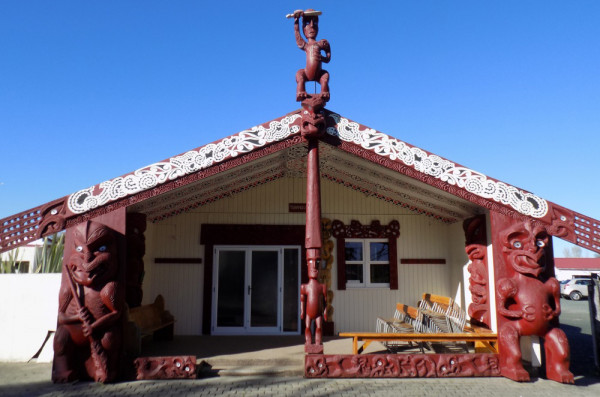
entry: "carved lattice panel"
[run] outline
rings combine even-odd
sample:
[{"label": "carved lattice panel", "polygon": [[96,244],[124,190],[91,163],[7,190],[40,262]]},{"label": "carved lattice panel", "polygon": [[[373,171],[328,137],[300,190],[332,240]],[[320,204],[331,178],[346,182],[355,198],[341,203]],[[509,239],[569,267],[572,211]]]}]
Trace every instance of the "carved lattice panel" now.
[{"label": "carved lattice panel", "polygon": [[575,243],[584,248],[600,253],[600,221],[594,219],[578,213],[575,213],[574,218],[574,226],[575,228],[574,232],[576,237]]},{"label": "carved lattice panel", "polygon": [[65,199],[63,198],[34,208],[0,220],[0,252],[4,252],[21,246],[45,236],[56,233],[64,229],[65,223]]}]

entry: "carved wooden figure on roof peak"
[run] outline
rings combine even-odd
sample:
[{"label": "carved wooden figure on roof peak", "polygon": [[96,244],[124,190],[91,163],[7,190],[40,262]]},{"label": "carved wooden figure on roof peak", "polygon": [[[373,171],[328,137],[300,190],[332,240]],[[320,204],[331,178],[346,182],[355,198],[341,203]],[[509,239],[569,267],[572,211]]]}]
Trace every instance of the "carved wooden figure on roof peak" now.
[{"label": "carved wooden figure on roof peak", "polygon": [[[329,42],[324,39],[317,41],[318,27],[320,11],[316,11],[312,9],[307,9],[306,11],[298,10],[286,17],[294,17],[294,26],[296,42],[299,48],[306,53],[306,67],[297,71],[296,75],[297,88],[296,95],[297,101],[302,101],[310,96],[306,91],[305,84],[309,81],[319,82],[321,88],[321,92],[318,96],[327,102],[330,96],[328,83],[329,81],[329,74],[326,70],[322,69],[322,63],[328,63],[331,58],[331,52]],[[302,18],[302,31],[307,40],[303,38],[300,31],[300,18]]]}]

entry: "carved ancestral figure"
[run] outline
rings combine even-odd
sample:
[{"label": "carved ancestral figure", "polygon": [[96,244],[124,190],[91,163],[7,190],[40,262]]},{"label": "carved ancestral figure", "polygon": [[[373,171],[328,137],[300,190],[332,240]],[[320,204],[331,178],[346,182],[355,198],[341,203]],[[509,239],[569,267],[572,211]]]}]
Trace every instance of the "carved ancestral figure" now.
[{"label": "carved ancestral figure", "polygon": [[543,258],[549,237],[545,229],[528,221],[513,224],[501,236],[503,243],[502,254],[506,264],[511,266],[514,271],[514,276],[500,279],[497,284],[498,313],[509,320],[500,326],[499,338],[500,367],[502,375],[516,381],[529,381],[529,375],[523,367],[519,341],[521,336],[535,335],[544,338],[545,344],[547,378],[564,383],[574,383],[573,375],[569,370],[570,354],[568,341],[565,334],[558,326],[558,317],[560,313],[560,289],[558,281],[552,276],[544,282],[540,276],[544,270]]},{"label": "carved ancestral figure", "polygon": [[119,265],[115,234],[110,228],[95,222],[86,222],[76,226],[73,235],[74,244],[66,254],[70,255],[65,263],[59,298],[58,324],[54,342],[55,352],[52,377],[54,382],[66,382],[89,377],[99,382],[109,382],[117,377],[121,342],[121,324],[120,320],[124,305],[124,295],[119,280]]},{"label": "carved ancestral figure", "polygon": [[[296,75],[297,89],[296,97],[298,102],[308,97],[304,84],[308,81],[317,81],[321,86],[321,96],[326,102],[330,97],[328,84],[329,80],[329,74],[326,70],[322,69],[322,63],[328,63],[331,58],[330,46],[327,40],[323,39],[318,41],[316,39],[318,32],[318,25],[320,12],[310,9],[305,10],[307,11],[297,10],[291,15],[295,19],[294,24],[295,36],[298,47],[306,53],[306,68],[298,70]],[[308,41],[304,40],[300,32],[299,20],[302,16],[303,33]],[[323,56],[322,52],[326,53]]]},{"label": "carved ancestral figure", "polygon": [[301,115],[301,128],[300,126],[301,135],[306,138],[311,138],[323,136],[325,133],[325,119],[323,113],[323,108],[325,104],[321,98],[314,98],[305,99],[302,103],[303,109]]},{"label": "carved ancestral figure", "polygon": [[315,325],[314,345],[322,345],[322,326],[323,320],[327,321],[326,300],[327,291],[325,284],[317,282],[318,270],[316,264],[319,260],[312,258],[308,258],[308,267],[309,283],[301,285],[301,318],[305,320],[305,344],[306,348],[313,344],[312,339],[312,335],[311,328],[313,320]]}]

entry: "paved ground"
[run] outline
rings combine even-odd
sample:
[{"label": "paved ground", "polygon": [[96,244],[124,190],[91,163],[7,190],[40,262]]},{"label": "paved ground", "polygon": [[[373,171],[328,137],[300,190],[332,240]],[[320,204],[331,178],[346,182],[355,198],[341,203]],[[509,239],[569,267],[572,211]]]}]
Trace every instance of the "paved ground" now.
[{"label": "paved ground", "polygon": [[[51,364],[21,363],[0,363],[0,396],[203,396],[311,396],[315,395],[374,396],[395,396],[399,395],[420,396],[541,396],[545,397],[564,396],[600,396],[600,378],[595,373],[591,351],[591,339],[586,301],[575,302],[562,300],[563,308],[562,323],[572,346],[572,370],[576,376],[576,385],[570,386],[538,378],[530,383],[518,383],[502,378],[414,379],[331,379],[320,380],[306,379],[301,377],[302,355],[302,337],[234,338],[230,337],[190,338],[178,338],[173,342],[145,346],[144,352],[148,355],[173,354],[190,354],[208,362],[223,375],[239,373],[239,368],[255,368],[254,373],[249,376],[222,376],[201,378],[196,380],[124,382],[106,385],[84,382],[62,385],[53,385],[50,380]],[[325,345],[326,353],[350,352],[350,340],[330,340]],[[271,376],[274,371],[284,376]]]},{"label": "paved ground", "polygon": [[516,396],[571,396],[600,396],[600,378],[592,379],[579,376],[575,386],[569,386],[546,380],[538,379],[531,383],[521,384],[502,378],[422,379],[382,379],[370,380],[358,379],[320,380],[304,379],[300,377],[273,377],[261,376],[239,377],[231,376],[179,381],[148,381],[128,382],[106,385],[85,382],[63,385],[54,385],[49,381],[50,364],[0,364],[0,395],[5,396],[191,396],[330,396],[338,395],[351,396],[396,396],[400,395],[415,396]]}]

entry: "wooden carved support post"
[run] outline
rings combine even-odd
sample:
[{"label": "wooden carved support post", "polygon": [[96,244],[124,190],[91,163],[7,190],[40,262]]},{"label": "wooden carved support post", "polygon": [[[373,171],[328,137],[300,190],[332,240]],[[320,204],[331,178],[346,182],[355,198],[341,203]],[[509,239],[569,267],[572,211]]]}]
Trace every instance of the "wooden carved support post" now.
[{"label": "wooden carved support post", "polygon": [[538,336],[543,338],[546,358],[546,378],[565,383],[574,383],[573,374],[569,371],[570,355],[569,344],[565,334],[559,327],[558,318],[560,314],[560,289],[558,281],[553,276],[553,261],[550,237],[545,227],[530,220],[518,220],[499,213],[491,212],[492,239],[494,250],[494,268],[496,284],[496,306],[498,322],[498,338],[501,375],[517,381],[527,381],[531,378],[521,363],[520,336]]},{"label": "wooden carved support post", "polygon": [[[326,309],[326,299],[327,293],[326,286],[318,281],[319,266],[321,261],[321,249],[322,245],[321,232],[320,174],[319,170],[318,137],[324,133],[324,126],[322,110],[325,103],[322,99],[313,97],[302,102],[303,108],[302,116],[301,133],[308,141],[307,176],[306,219],[306,228],[305,243],[309,282],[301,285],[301,316],[304,320],[305,328],[305,351],[309,353],[323,353],[322,338],[322,322],[327,320]],[[311,329],[314,321],[315,328],[314,341]]]},{"label": "wooden carved support post", "polygon": [[59,308],[57,326],[54,342],[54,356],[52,372],[52,381],[57,382],[69,382],[81,379],[92,379],[98,382],[110,382],[116,380],[120,373],[123,333],[123,316],[125,304],[125,207],[89,221],[81,223],[67,230],[63,263],[62,278],[59,294]]},{"label": "wooden carved support post", "polygon": [[465,220],[463,226],[465,233],[465,249],[470,261],[468,268],[470,274],[469,281],[469,291],[471,292],[472,302],[468,307],[468,311],[472,323],[478,323],[487,327],[491,328],[489,289],[489,280],[487,250],[487,240],[486,219],[485,215],[478,215],[478,216]]},{"label": "wooden carved support post", "polygon": [[[331,56],[329,43],[325,40],[315,41],[318,33],[318,17],[322,12],[309,9],[305,11],[298,10],[286,17],[294,18],[294,27],[296,42],[299,48],[306,52],[306,67],[298,71],[296,75],[297,88],[296,95],[296,100],[302,102],[301,123],[300,129],[302,137],[308,141],[307,177],[306,220],[305,244],[309,281],[301,286],[301,317],[305,323],[305,351],[309,353],[323,353],[322,330],[323,321],[327,319],[326,305],[327,289],[325,284],[319,283],[318,278],[322,247],[321,234],[320,180],[318,146],[320,137],[324,135],[325,129],[324,107],[330,96],[328,84],[330,74],[322,68],[321,64],[329,62]],[[322,91],[318,94],[308,94],[304,88],[307,81],[319,81]],[[300,18],[302,18],[302,30],[307,40],[302,37],[300,30]],[[315,328],[314,343],[311,329],[314,321]]]}]

